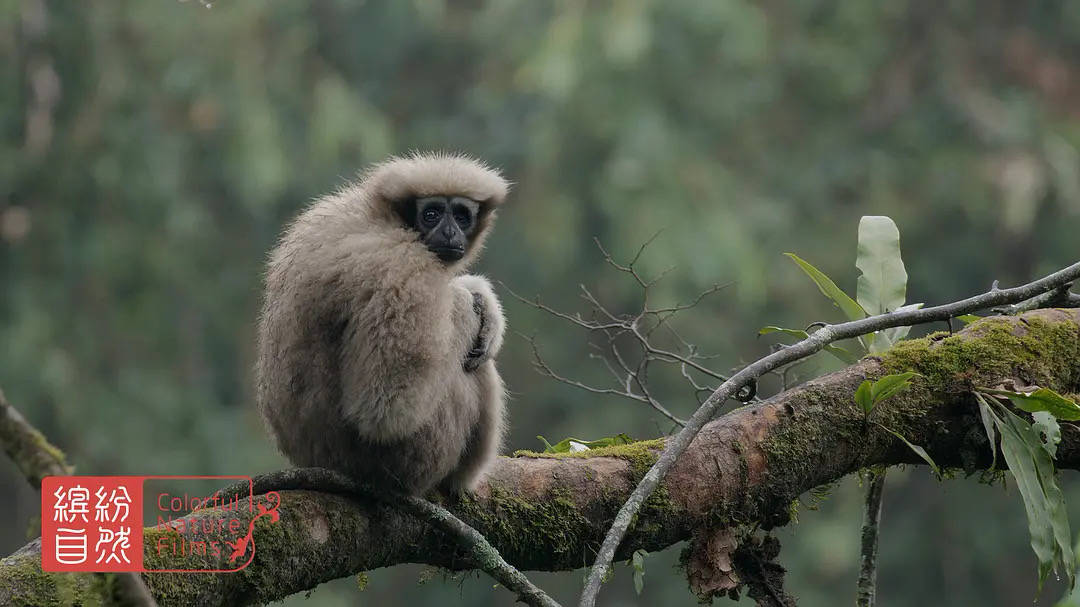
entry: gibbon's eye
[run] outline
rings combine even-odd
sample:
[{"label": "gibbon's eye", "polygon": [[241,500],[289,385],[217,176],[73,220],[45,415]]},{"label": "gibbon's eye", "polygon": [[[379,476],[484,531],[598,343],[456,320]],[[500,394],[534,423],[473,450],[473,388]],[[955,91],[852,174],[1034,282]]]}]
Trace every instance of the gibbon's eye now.
[{"label": "gibbon's eye", "polygon": [[442,215],[441,209],[434,207],[430,207],[423,210],[421,214],[421,219],[426,225],[433,226],[437,224]]},{"label": "gibbon's eye", "polygon": [[464,230],[467,230],[472,225],[472,216],[468,209],[464,207],[458,207],[453,210],[453,216],[458,225]]}]

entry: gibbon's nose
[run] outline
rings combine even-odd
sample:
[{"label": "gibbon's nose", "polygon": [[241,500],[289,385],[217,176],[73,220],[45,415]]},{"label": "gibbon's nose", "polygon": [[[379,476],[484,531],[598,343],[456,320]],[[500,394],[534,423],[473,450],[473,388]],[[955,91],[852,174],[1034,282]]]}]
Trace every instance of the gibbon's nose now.
[{"label": "gibbon's nose", "polygon": [[442,232],[443,236],[448,240],[446,241],[451,241],[455,235],[455,231],[454,227],[451,222],[447,222],[443,224]]}]

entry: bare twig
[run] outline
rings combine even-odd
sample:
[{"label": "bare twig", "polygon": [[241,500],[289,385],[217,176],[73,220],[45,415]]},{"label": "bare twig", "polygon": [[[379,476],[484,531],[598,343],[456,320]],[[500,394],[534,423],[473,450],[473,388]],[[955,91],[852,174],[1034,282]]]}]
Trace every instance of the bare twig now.
[{"label": "bare twig", "polygon": [[[670,412],[651,391],[648,380],[650,365],[655,362],[677,367],[680,374],[693,390],[697,402],[702,402],[704,395],[713,393],[714,387],[700,381],[695,374],[721,382],[728,378],[701,363],[711,357],[700,354],[696,345],[689,343],[668,322],[681,312],[694,308],[708,296],[721,290],[730,284],[716,284],[698,294],[688,302],[664,307],[650,307],[649,290],[673,268],[668,269],[652,279],[646,279],[635,267],[648,246],[660,235],[658,231],[644,243],[627,264],[618,263],[598,239],[594,240],[606,263],[620,272],[630,275],[641,289],[643,294],[641,307],[636,313],[625,315],[613,313],[584,285],[580,285],[582,299],[591,306],[591,315],[571,314],[559,311],[541,302],[538,296],[529,300],[502,284],[512,297],[523,303],[602,337],[601,343],[589,343],[596,352],[589,354],[590,358],[600,359],[614,380],[617,388],[597,387],[556,373],[540,354],[534,337],[525,336],[533,350],[535,368],[542,374],[557,381],[592,393],[618,396],[646,404],[680,426],[686,422]],[[669,349],[657,344],[655,333],[662,329],[676,341],[675,349]],[[619,344],[620,340],[630,342],[633,353],[629,358]]]},{"label": "bare twig", "polygon": [[[35,428],[12,406],[8,402],[0,389],[0,445],[34,488],[40,492],[42,478],[49,476],[62,476],[72,474],[73,470],[66,462],[62,452],[48,442],[42,433]],[[116,573],[123,604],[138,607],[156,607],[156,602],[139,574],[132,572]]]},{"label": "bare twig", "polygon": [[876,585],[877,561],[882,498],[886,475],[886,469],[878,471],[868,471],[870,479],[865,500],[864,519],[861,535],[861,564],[857,590],[857,607],[873,607],[876,599]]},{"label": "bare twig", "polygon": [[[648,391],[646,385],[638,376],[638,371],[627,370],[626,380],[623,389],[599,388],[559,375],[550,367],[540,353],[534,337],[519,334],[530,343],[533,353],[533,365],[541,374],[562,383],[593,393],[605,395],[613,395],[648,404],[661,414],[680,426],[684,426],[685,422],[674,415],[660,403],[654,399]],[[619,375],[606,359],[603,359],[614,376],[619,380]],[[640,393],[634,393],[630,381],[639,388]],[[616,349],[616,358],[621,361]]]},{"label": "bare twig", "polygon": [[720,406],[746,384],[783,365],[805,358],[838,340],[856,337],[884,329],[938,321],[992,307],[1018,303],[1070,283],[1080,278],[1080,263],[1076,263],[1043,278],[1019,287],[1008,289],[992,289],[984,294],[941,306],[878,315],[835,325],[825,325],[805,339],[791,346],[772,353],[743,368],[722,384],[697,410],[678,434],[667,442],[664,451],[624,504],[615,518],[598,552],[579,602],[580,607],[593,607],[606,572],[614,557],[615,551],[642,505],[707,422],[713,418]]},{"label": "bare twig", "polygon": [[599,238],[594,237],[594,242],[600,251],[607,263],[616,269],[632,276],[641,287],[646,290],[657,282],[673,268],[669,268],[661,273],[659,276],[650,281],[643,279],[634,267],[646,249],[664,230],[658,230],[641,245],[637,252],[628,264],[624,265],[618,263],[614,261],[613,257],[603,246]]},{"label": "bare twig", "polygon": [[[621,318],[612,314],[585,286],[581,285],[584,299],[592,305],[594,309],[612,319],[613,323],[584,327],[593,330],[604,330],[616,328],[631,335],[648,355],[659,361],[674,364],[685,364],[697,371],[714,378],[723,381],[726,377],[696,362],[701,359],[708,358],[697,354],[696,349],[675,333],[676,337],[689,349],[690,353],[687,357],[658,347],[648,340],[651,329],[644,333],[639,329],[643,319],[650,316],[657,316],[657,326],[668,326],[666,322],[674,315],[661,316],[657,310],[646,307],[635,316],[628,318]],[[661,309],[665,311],[681,311],[697,305],[706,296],[730,285],[727,284],[712,286],[694,299],[692,304],[684,304],[670,308]],[[554,311],[549,307],[541,305],[538,300],[534,302],[526,300],[510,291],[513,296],[523,302],[562,318],[567,318],[568,315]]]}]

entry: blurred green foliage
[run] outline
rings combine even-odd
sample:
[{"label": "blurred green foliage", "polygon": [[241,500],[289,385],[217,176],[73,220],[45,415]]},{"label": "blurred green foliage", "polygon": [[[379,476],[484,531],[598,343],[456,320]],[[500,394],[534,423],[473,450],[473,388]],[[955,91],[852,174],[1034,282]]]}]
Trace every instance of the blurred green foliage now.
[{"label": "blurred green foliage", "polygon": [[[369,162],[416,148],[471,152],[501,167],[517,185],[480,269],[519,292],[566,310],[582,310],[577,284],[584,283],[615,310],[633,310],[640,295],[630,280],[606,267],[590,239],[595,235],[618,257],[627,258],[658,228],[667,228],[642,260],[647,274],[678,265],[652,296],[682,302],[715,282],[735,282],[680,321],[722,370],[767,351],[755,330],[763,325],[800,326],[837,315],[780,253],[795,250],[853,292],[855,232],[860,215],[889,214],[900,227],[912,301],[938,303],[986,289],[994,278],[1012,285],[1076,260],[1080,199],[1080,2],[975,0],[866,2],[473,0],[263,2],[255,0],[94,2],[1,0],[0,69],[6,89],[0,110],[0,387],[86,473],[255,473],[284,465],[266,441],[251,402],[251,354],[262,263],[281,226],[310,199],[333,189]],[[936,483],[922,470],[891,473],[883,522],[880,597],[889,605],[957,604],[1014,605],[1030,602],[1035,584],[1023,510],[1014,495],[970,481]],[[534,436],[654,436],[668,429],[650,408],[574,390],[536,375],[527,343],[512,339],[500,362],[513,395],[511,448],[540,448]],[[860,495],[850,480],[782,535],[791,589],[809,606],[849,601],[854,592]],[[362,595],[349,579],[316,590],[307,604],[510,604],[510,595],[481,578],[416,585],[420,567],[373,572]],[[511,328],[540,338],[548,363],[595,384],[605,373],[588,359],[583,333],[505,296]],[[674,549],[647,558],[648,583],[637,597],[630,567],[620,567],[601,600],[607,604],[688,604]],[[20,546],[37,510],[36,498],[10,466],[0,462],[0,553]],[[695,400],[681,383],[659,377],[655,390],[677,415],[688,416]],[[580,586],[580,573],[538,574],[537,581],[566,601]],[[1064,484],[1074,506],[1080,495],[1070,476]],[[822,358],[810,370],[830,369]]]}]

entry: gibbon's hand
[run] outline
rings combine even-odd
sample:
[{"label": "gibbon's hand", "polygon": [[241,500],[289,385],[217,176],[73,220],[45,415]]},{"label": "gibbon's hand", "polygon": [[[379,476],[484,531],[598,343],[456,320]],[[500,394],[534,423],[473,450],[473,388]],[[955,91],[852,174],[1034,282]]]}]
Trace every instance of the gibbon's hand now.
[{"label": "gibbon's hand", "polygon": [[473,292],[473,311],[477,314],[480,323],[477,335],[471,349],[467,354],[464,363],[464,367],[465,371],[470,372],[474,371],[487,359],[489,339],[484,339],[486,335],[490,335],[489,323],[486,319],[483,300],[480,294]]},{"label": "gibbon's hand", "polygon": [[501,308],[488,282],[483,279],[468,282],[467,286],[473,295],[473,310],[479,321],[479,327],[471,349],[466,355],[463,365],[466,372],[475,371],[482,364],[496,355],[501,346],[504,323]]}]

